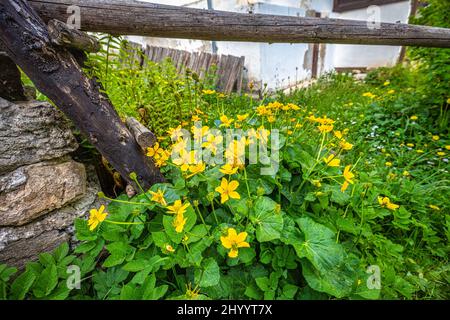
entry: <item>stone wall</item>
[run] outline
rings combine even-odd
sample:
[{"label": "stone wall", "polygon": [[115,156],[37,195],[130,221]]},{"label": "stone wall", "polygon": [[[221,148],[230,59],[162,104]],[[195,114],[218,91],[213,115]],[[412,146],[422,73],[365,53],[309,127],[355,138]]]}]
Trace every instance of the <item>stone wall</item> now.
[{"label": "stone wall", "polygon": [[97,194],[100,188],[93,168],[74,161],[69,154],[77,149],[78,145],[65,118],[56,108],[45,102],[34,101],[13,103],[0,98],[0,262],[22,267],[26,261],[35,259],[39,253],[52,250],[62,242],[70,240],[73,233],[73,220],[77,217],[85,216],[90,209],[97,206]]}]

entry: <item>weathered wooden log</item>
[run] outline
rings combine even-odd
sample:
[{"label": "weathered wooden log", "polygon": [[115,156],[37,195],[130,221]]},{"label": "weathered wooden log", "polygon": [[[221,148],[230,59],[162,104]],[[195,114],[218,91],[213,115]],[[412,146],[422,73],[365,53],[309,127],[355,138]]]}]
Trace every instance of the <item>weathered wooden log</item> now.
[{"label": "weathered wooden log", "polygon": [[67,10],[69,6],[76,6],[80,7],[81,30],[116,34],[209,40],[264,42],[275,43],[295,43],[299,42],[314,43],[327,43],[416,46],[437,47],[450,47],[450,29],[429,27],[395,23],[381,23],[379,28],[371,28],[367,21],[332,19],[237,13],[163,5],[126,0],[28,0],[44,20],[57,19],[65,22],[69,16]]},{"label": "weathered wooden log", "polygon": [[0,51],[0,97],[6,99],[10,101],[22,101],[27,100],[24,91],[21,81],[21,75],[16,65],[6,53]]},{"label": "weathered wooden log", "polygon": [[29,77],[40,91],[52,100],[60,110],[66,114],[97,149],[129,183],[134,184],[129,174],[135,172],[139,181],[145,188],[154,183],[163,181],[163,177],[151,160],[142,153],[133,136],[122,121],[106,96],[102,94],[94,81],[86,77],[70,52],[66,49],[53,44],[45,24],[26,0],[1,0],[0,5],[0,39],[6,48],[8,54],[14,61]]},{"label": "weathered wooden log", "polygon": [[85,33],[78,30],[69,28],[65,23],[55,19],[53,19],[48,22],[48,30],[53,43],[59,46],[63,46],[65,47],[82,51],[93,52],[98,52],[100,49],[100,44],[95,38],[90,36]]},{"label": "weathered wooden log", "polygon": [[144,150],[146,150],[154,145],[157,139],[155,135],[147,128],[139,122],[139,121],[132,117],[128,117],[126,120],[126,124],[128,128],[131,132],[135,138],[137,142],[141,147]]}]

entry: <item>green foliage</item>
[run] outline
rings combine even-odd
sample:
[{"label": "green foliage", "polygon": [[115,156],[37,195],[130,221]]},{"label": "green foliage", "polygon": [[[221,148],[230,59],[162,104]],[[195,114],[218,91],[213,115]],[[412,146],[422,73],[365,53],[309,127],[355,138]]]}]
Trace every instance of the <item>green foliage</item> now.
[{"label": "green foliage", "polygon": [[[450,49],[444,48],[441,49],[420,47],[415,47],[408,50],[409,57],[419,63],[419,68],[428,83],[430,98],[435,103],[441,105],[449,98],[450,86]],[[420,9],[416,17],[411,18],[411,23],[422,25],[446,28],[450,28],[450,0],[429,0],[426,5]]]},{"label": "green foliage", "polygon": [[108,35],[98,36],[103,49],[99,52],[89,55],[85,70],[90,77],[94,77],[102,86],[104,91],[108,96],[121,117],[133,116],[139,120],[158,136],[165,134],[166,130],[190,118],[195,109],[205,105],[203,98],[202,89],[209,87],[214,77],[214,69],[210,70],[205,80],[200,80],[198,76],[188,69],[179,73],[169,58],[160,63],[155,63],[147,59],[140,49],[132,46],[120,37],[115,37]]},{"label": "green foliage", "polygon": [[[192,132],[203,151],[211,148],[212,128],[224,132],[228,127],[253,133],[237,143],[247,144],[243,163],[232,163],[235,172],[225,173],[222,166],[185,159],[187,152],[169,158],[170,151],[187,148],[181,140],[162,136],[149,154],[158,162],[167,181],[131,198],[125,195],[110,200],[107,218],[93,231],[84,219],[75,220],[76,236],[80,242],[71,255],[67,245],[63,245],[54,252],[41,254],[38,262],[31,263],[13,280],[15,269],[0,266],[0,294],[7,299],[369,299],[448,299],[450,274],[448,260],[450,235],[448,153],[450,146],[446,108],[448,92],[430,89],[427,72],[421,67],[401,66],[377,69],[369,74],[365,82],[360,82],[347,75],[328,74],[309,87],[286,94],[278,93],[257,102],[247,96],[225,96],[213,91],[201,92],[206,86],[200,84],[195,75],[187,73],[180,78],[170,63],[135,65],[126,46],[118,38],[104,37],[106,50],[90,58],[91,70],[112,98],[122,116],[135,115],[147,125],[165,117],[153,130],[162,135],[168,128],[173,138],[180,128]],[[262,163],[250,163],[249,149],[258,142],[269,147],[275,129],[279,130],[278,171],[268,175],[261,175]],[[70,289],[66,286],[68,265],[78,266],[81,274],[81,289]],[[193,120],[201,120],[203,127],[195,129]],[[230,190],[224,193],[224,178]]]}]

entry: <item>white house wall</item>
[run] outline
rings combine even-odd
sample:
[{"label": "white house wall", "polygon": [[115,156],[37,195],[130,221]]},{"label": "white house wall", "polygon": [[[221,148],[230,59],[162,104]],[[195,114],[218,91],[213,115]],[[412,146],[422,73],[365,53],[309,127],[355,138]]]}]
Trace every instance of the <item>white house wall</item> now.
[{"label": "white house wall", "polygon": [[[270,89],[275,89],[293,84],[297,81],[308,79],[311,75],[311,57],[312,45],[306,44],[276,44],[232,42],[220,41],[215,43],[218,54],[229,54],[237,56],[245,56],[247,75],[249,79],[262,83],[266,83]],[[369,15],[366,9],[361,9],[340,13],[332,12],[333,6],[333,0],[211,0],[213,9],[234,12],[247,12],[251,9],[254,13],[296,16],[305,16],[308,10],[313,10],[327,17],[358,20],[367,20]],[[322,44],[320,48],[318,67],[319,74],[332,70],[337,67],[344,68],[390,66],[396,64],[400,51],[400,47],[394,46],[340,45],[330,44]],[[155,45],[176,48],[191,51],[200,51],[213,52],[213,46],[211,41],[176,39],[133,37],[133,41]],[[410,1],[400,2],[381,6],[381,22],[407,22],[410,9]],[[208,0],[142,0],[140,1],[172,5],[180,5],[195,8],[208,9]]]}]

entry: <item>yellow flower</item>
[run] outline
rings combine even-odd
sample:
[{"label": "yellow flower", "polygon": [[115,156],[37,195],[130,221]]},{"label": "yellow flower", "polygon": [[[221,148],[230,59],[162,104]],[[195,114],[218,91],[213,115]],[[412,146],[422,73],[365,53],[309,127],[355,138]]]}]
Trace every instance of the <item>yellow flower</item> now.
[{"label": "yellow flower", "polygon": [[325,133],[330,132],[333,130],[333,125],[331,124],[323,124],[319,126],[318,127],[318,128],[321,133]]},{"label": "yellow flower", "polygon": [[221,173],[231,175],[236,173],[238,169],[238,167],[233,167],[230,163],[229,165],[228,163],[221,167],[220,172],[223,172]]},{"label": "yellow flower", "polygon": [[188,178],[189,178],[195,175],[204,171],[205,171],[206,167],[206,165],[204,162],[200,162],[200,163],[194,165],[190,165],[188,169],[190,172],[190,174],[185,177]]},{"label": "yellow flower", "polygon": [[207,135],[208,134],[209,128],[208,126],[198,127],[196,126],[192,126],[191,130],[192,130],[194,137],[194,138],[197,142],[199,140],[201,141],[203,137]]},{"label": "yellow flower", "polygon": [[214,190],[221,194],[221,202],[222,204],[226,202],[229,198],[236,199],[240,199],[240,197],[239,193],[235,191],[238,187],[239,186],[239,182],[235,180],[228,182],[228,180],[224,178],[222,178],[221,185]]},{"label": "yellow flower", "polygon": [[269,123],[274,123],[276,121],[276,117],[272,115],[269,115],[267,119]]},{"label": "yellow flower", "polygon": [[181,233],[182,232],[187,220],[187,218],[184,218],[184,214],[182,213],[178,213],[175,217],[173,221],[173,225],[177,233]]},{"label": "yellow flower", "polygon": [[326,166],[334,167],[338,167],[340,164],[340,159],[334,157],[336,156],[332,154],[326,158],[323,158],[324,162],[328,165]]},{"label": "yellow flower", "polygon": [[433,135],[432,138],[432,140],[437,141],[440,139],[439,135]]},{"label": "yellow flower", "polygon": [[344,150],[351,150],[353,148],[353,144],[350,143],[344,140],[345,141],[341,141],[340,143],[340,147]]},{"label": "yellow flower", "polygon": [[157,192],[150,191],[150,193],[152,196],[151,200],[156,202],[164,206],[168,205],[164,197],[164,191],[163,191],[160,189],[158,189]]},{"label": "yellow flower", "polygon": [[406,144],[408,147],[412,147],[411,148],[415,146],[413,143],[408,143]]},{"label": "yellow flower", "polygon": [[342,139],[343,135],[341,131],[334,131],[333,133],[335,137],[339,138],[337,139]]},{"label": "yellow flower", "polygon": [[296,111],[300,110],[300,107],[297,105],[290,103],[288,105],[291,110],[295,110]]},{"label": "yellow flower", "polygon": [[249,114],[245,114],[243,115],[237,115],[237,119],[240,121],[244,121],[248,118]]},{"label": "yellow flower", "polygon": [[238,249],[241,248],[246,248],[250,247],[249,243],[244,241],[247,237],[247,233],[246,232],[242,232],[238,234],[234,228],[228,228],[226,237],[222,236],[220,238],[222,244],[226,249],[230,249],[229,253],[228,251],[228,256],[231,258],[236,258],[238,255]]},{"label": "yellow flower", "polygon": [[266,106],[262,105],[256,108],[256,113],[260,116],[266,115],[270,115],[271,113],[271,112]]},{"label": "yellow flower", "polygon": [[180,158],[173,159],[173,163],[177,165],[177,166],[181,166],[182,171],[187,171],[188,167],[189,169],[189,164],[197,164],[197,160],[196,157],[197,155],[196,150],[192,150],[188,152],[187,150],[181,149],[179,152]]},{"label": "yellow flower", "polygon": [[445,148],[445,149],[450,150],[450,145],[446,145]]},{"label": "yellow flower", "polygon": [[392,167],[392,162],[389,162],[389,161],[385,163],[385,166],[390,167]]},{"label": "yellow flower", "polygon": [[394,91],[396,90],[392,89],[387,92],[388,94],[392,94],[396,92]]},{"label": "yellow flower", "polygon": [[342,185],[340,190],[342,191],[340,192],[345,192],[349,185],[350,184],[346,181],[344,181],[343,185]]},{"label": "yellow flower", "polygon": [[431,204],[430,203],[429,207],[434,210],[439,211],[441,210],[438,206]]},{"label": "yellow flower", "polygon": [[288,130],[287,133],[287,135],[292,135],[293,133],[293,131],[292,130]]},{"label": "yellow flower", "polygon": [[372,99],[376,97],[376,95],[369,92],[364,92],[362,96],[372,98]]},{"label": "yellow flower", "polygon": [[320,181],[321,180],[312,180],[312,183],[315,187],[320,188],[322,185]]},{"label": "yellow flower", "polygon": [[97,210],[98,209],[91,209],[90,212],[90,216],[88,222],[88,226],[90,226],[90,231],[92,231],[97,227],[99,223],[105,220],[108,213],[103,211],[105,210],[105,205],[100,205],[102,206]]},{"label": "yellow flower", "polygon": [[345,179],[345,181],[351,184],[353,184],[354,183],[352,179],[356,176],[350,171],[351,165],[347,165],[344,170],[343,175]]},{"label": "yellow flower", "polygon": [[196,122],[201,120],[201,118],[199,116],[195,115],[193,115],[191,119],[191,121]]},{"label": "yellow flower", "polygon": [[395,210],[399,208],[399,205],[392,203],[388,197],[383,197],[379,196],[378,199],[378,201],[381,207],[385,207],[390,210]]},{"label": "yellow flower", "polygon": [[388,86],[390,83],[390,81],[388,80],[386,80],[383,85],[386,86]]},{"label": "yellow flower", "polygon": [[203,147],[209,150],[213,153],[216,154],[217,152],[217,147],[221,145],[223,141],[223,137],[222,135],[218,135],[216,136],[212,134],[208,134],[206,138],[206,141],[202,143],[202,147]]},{"label": "yellow flower", "polygon": [[447,154],[444,152],[440,151],[436,153],[438,154],[436,155],[440,156],[444,156]]},{"label": "yellow flower", "polygon": [[230,127],[232,123],[234,120],[230,118],[229,119],[226,115],[222,115],[220,118],[220,121],[223,123],[219,126],[222,127]]},{"label": "yellow flower", "polygon": [[418,116],[414,115],[409,118],[414,121],[417,120],[418,120]]},{"label": "yellow flower", "polygon": [[165,249],[169,252],[174,252],[175,250],[170,244],[166,244]]},{"label": "yellow flower", "polygon": [[183,214],[190,205],[190,203],[188,202],[183,205],[181,200],[176,200],[172,206],[168,206],[167,205],[168,213],[178,215]]},{"label": "yellow flower", "polygon": [[424,151],[420,149],[416,150],[416,152],[422,154],[420,153],[424,153]]},{"label": "yellow flower", "polygon": [[160,151],[160,146],[158,142],[156,142],[153,147],[151,147],[147,148],[147,156],[152,157],[153,157],[158,154],[159,149]]},{"label": "yellow flower", "polygon": [[402,175],[406,177],[411,175],[410,174],[406,169],[405,171],[403,171]]},{"label": "yellow flower", "polygon": [[217,91],[208,89],[206,90],[201,91],[203,92],[203,94],[207,95],[211,95],[217,93],[215,92]]}]

